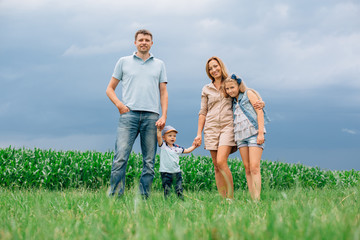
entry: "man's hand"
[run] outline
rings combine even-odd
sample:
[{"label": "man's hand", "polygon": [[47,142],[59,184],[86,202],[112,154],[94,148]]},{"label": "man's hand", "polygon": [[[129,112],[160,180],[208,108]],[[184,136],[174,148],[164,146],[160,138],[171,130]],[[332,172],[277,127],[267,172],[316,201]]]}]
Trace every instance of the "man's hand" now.
[{"label": "man's hand", "polygon": [[166,118],[167,117],[163,116],[160,118],[159,119],[156,123],[156,125],[155,123],[156,127],[160,129],[161,131],[165,126],[166,122]]},{"label": "man's hand", "polygon": [[121,105],[116,107],[118,108],[120,114],[123,114],[130,111],[130,110],[126,105],[122,104]]}]

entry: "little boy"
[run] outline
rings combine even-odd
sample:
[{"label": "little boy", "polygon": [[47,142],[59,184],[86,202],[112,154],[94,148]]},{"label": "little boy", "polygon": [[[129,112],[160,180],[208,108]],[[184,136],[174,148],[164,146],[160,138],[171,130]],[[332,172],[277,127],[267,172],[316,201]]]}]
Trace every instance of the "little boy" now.
[{"label": "little boy", "polygon": [[193,145],[186,149],[175,144],[177,131],[174,127],[170,126],[165,126],[161,133],[159,127],[157,130],[157,136],[158,144],[160,148],[160,172],[162,180],[162,184],[164,189],[164,195],[165,199],[169,196],[172,185],[174,178],[176,181],[175,190],[179,198],[183,200],[182,177],[179,162],[179,155],[183,153],[189,153],[193,151],[196,147]]}]

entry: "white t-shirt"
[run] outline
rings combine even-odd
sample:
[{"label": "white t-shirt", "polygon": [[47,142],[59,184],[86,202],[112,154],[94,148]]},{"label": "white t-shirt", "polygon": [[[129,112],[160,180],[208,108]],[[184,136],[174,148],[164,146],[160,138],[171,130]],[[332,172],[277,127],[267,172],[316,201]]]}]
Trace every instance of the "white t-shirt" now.
[{"label": "white t-shirt", "polygon": [[175,144],[171,149],[164,141],[163,143],[160,147],[160,172],[175,173],[180,172],[179,157],[184,151],[184,148],[177,145]]}]

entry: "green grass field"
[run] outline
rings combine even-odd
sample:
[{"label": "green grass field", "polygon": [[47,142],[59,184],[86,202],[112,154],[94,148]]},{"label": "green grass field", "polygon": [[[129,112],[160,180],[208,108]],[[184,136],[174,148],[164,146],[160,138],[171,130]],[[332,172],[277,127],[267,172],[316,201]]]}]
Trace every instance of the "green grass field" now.
[{"label": "green grass field", "polygon": [[343,189],[325,189],[317,190],[297,188],[286,190],[267,190],[263,192],[261,201],[257,203],[251,201],[246,191],[236,191],[235,202],[231,204],[223,201],[215,191],[185,191],[186,201],[179,200],[174,196],[167,200],[163,199],[162,191],[154,191],[147,201],[140,199],[137,193],[137,188],[128,190],[124,198],[120,199],[106,197],[106,189],[94,190],[74,189],[62,191],[53,191],[41,189],[35,190],[11,190],[1,189],[0,194],[1,213],[0,218],[0,239],[151,239],[338,239],[360,239],[360,196],[359,187],[352,187]]},{"label": "green grass field", "polygon": [[251,201],[247,190],[243,163],[237,159],[229,159],[229,166],[233,174],[235,193],[235,201],[231,204],[221,199],[216,190],[212,161],[209,157],[188,155],[180,159],[184,182],[185,201],[178,200],[174,195],[169,200],[164,201],[159,173],[159,160],[157,155],[155,166],[155,176],[151,198],[145,201],[138,196],[138,182],[142,166],[142,154],[131,154],[128,164],[126,180],[127,191],[124,197],[120,199],[111,198],[107,196],[113,153],[44,150],[38,149],[15,149],[10,147],[0,150],[0,239],[180,239],[360,239],[360,171],[329,171],[297,164],[288,164],[280,162],[262,161],[261,166],[263,189],[260,202]]}]

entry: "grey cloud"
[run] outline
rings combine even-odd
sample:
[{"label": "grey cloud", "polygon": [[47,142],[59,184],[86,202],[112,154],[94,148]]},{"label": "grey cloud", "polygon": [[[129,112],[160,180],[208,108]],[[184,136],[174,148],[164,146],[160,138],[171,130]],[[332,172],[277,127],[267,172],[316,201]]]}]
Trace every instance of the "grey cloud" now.
[{"label": "grey cloud", "polygon": [[345,133],[351,134],[352,135],[356,135],[358,132],[355,130],[345,128],[344,127],[341,131]]},{"label": "grey cloud", "polygon": [[[136,2],[108,0],[102,1],[38,1],[4,0],[0,2],[1,27],[4,33],[0,41],[1,66],[0,73],[0,115],[2,123],[0,127],[0,144],[5,147],[10,144],[58,148],[96,148],[100,150],[113,147],[118,112],[105,95],[105,90],[118,58],[134,52],[133,35],[138,28],[149,28],[154,34],[153,54],[165,61],[168,74],[169,105],[168,122],[180,129],[179,144],[186,146],[192,142],[197,129],[197,115],[199,111],[201,88],[210,81],[205,72],[205,61],[214,54],[222,58],[230,71],[240,74],[247,84],[259,91],[266,101],[268,111],[273,120],[268,129],[268,151],[274,159],[287,149],[297,145],[300,150],[294,152],[299,157],[316,163],[313,156],[301,155],[302,151],[316,146],[325,150],[330,147],[339,151],[339,155],[349,144],[352,148],[358,145],[356,126],[360,120],[359,115],[360,37],[359,10],[360,4],[354,1],[299,1],[295,2],[281,1],[243,1],[227,0],[220,3],[214,0],[186,1],[175,2],[165,0],[151,1],[141,0]],[[146,9],[143,15],[137,14],[140,6]],[[197,149],[195,153],[208,154],[205,150]],[[346,126],[340,134],[338,126]]]}]

